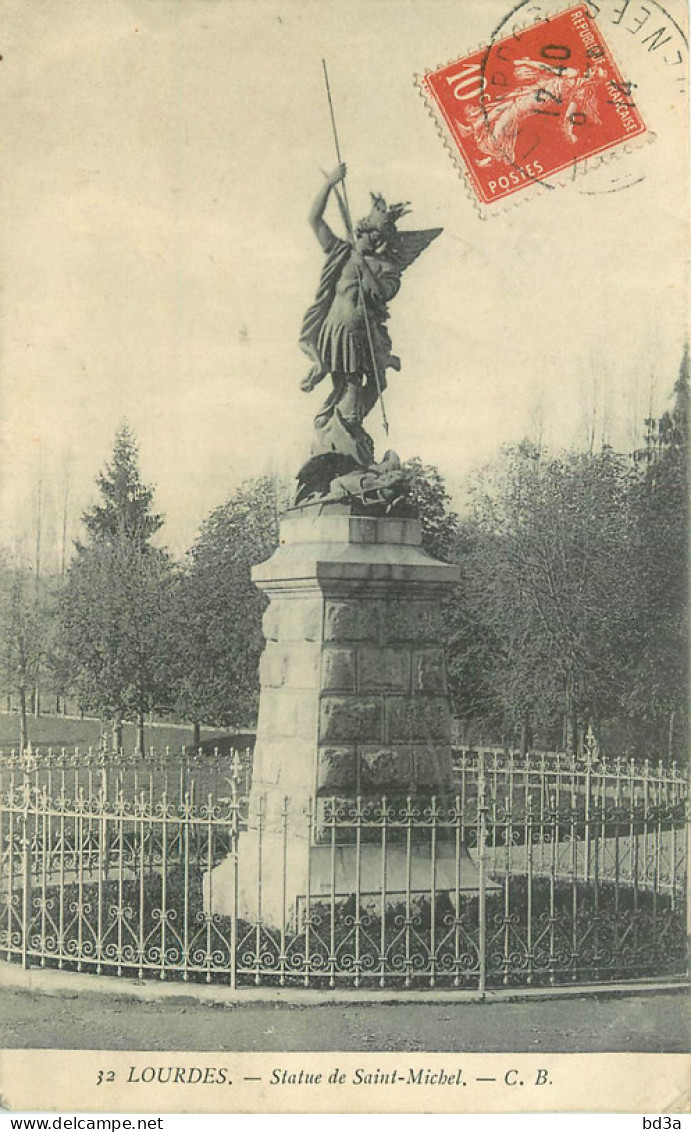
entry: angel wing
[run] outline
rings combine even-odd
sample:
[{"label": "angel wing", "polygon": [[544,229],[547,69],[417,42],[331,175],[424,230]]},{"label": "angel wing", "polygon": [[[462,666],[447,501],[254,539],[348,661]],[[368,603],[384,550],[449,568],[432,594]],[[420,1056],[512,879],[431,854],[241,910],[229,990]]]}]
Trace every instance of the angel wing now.
[{"label": "angel wing", "polygon": [[412,264],[434,239],[438,237],[444,229],[436,228],[426,230],[397,232],[393,238],[387,242],[384,254],[386,259],[392,263],[397,270],[401,273]]}]

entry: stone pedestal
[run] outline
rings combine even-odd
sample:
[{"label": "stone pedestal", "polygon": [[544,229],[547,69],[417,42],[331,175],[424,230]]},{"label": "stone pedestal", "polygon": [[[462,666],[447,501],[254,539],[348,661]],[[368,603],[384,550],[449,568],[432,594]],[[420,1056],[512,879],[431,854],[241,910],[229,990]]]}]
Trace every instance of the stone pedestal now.
[{"label": "stone pedestal", "polygon": [[[234,862],[226,861],[212,872],[206,897],[215,911],[227,913],[236,897],[239,916],[276,924],[290,917],[307,892],[346,896],[355,891],[355,850],[340,841],[347,833],[338,829],[338,849],[333,848],[334,834],[322,826],[323,798],[387,798],[393,805],[412,795],[420,806],[433,795],[440,799],[452,792],[450,717],[441,634],[440,600],[458,580],[458,568],[435,560],[422,550],[418,520],[352,516],[343,504],[290,511],[281,524],[280,546],[269,560],[254,568],[253,581],[270,597],[263,624],[266,643],[260,666],[261,693],[250,805],[250,829],[240,836],[237,893]],[[413,865],[393,843],[387,851],[387,892],[430,885],[429,848],[413,849]],[[441,892],[457,885],[453,846],[440,839],[435,851],[435,888]],[[381,881],[381,847],[362,845],[358,889],[363,894]],[[478,887],[473,865],[464,853],[462,888]]]}]

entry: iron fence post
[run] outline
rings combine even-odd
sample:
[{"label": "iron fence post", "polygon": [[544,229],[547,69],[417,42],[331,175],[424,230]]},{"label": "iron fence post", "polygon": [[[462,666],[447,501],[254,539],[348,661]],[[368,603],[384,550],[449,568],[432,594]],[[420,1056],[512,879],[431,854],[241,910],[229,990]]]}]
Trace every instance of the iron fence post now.
[{"label": "iron fence post", "polygon": [[487,820],[486,785],[484,770],[484,756],[480,756],[478,762],[478,861],[479,875],[478,882],[479,890],[478,897],[479,963],[478,986],[480,996],[484,998],[486,989],[487,957],[487,933],[486,884],[486,854]]},{"label": "iron fence post", "polygon": [[589,754],[586,759],[584,810],[584,882],[587,884],[590,878],[590,846],[591,824],[591,800],[592,778],[592,766]]},{"label": "iron fence post", "polygon": [[686,871],[686,903],[687,967],[687,975],[691,975],[691,802],[690,798],[691,786],[691,759],[687,767],[688,783],[686,801],[686,857],[685,861]]},{"label": "iron fence post", "polygon": [[232,889],[230,935],[229,946],[229,980],[231,989],[235,990],[237,986],[238,938],[239,892],[239,839],[240,833],[239,810],[241,803],[238,793],[237,783],[234,778],[231,783],[230,816],[230,857],[232,864]]},{"label": "iron fence post", "polygon": [[21,905],[22,911],[21,954],[21,962],[24,969],[29,968],[28,955],[30,943],[31,896],[32,880],[31,839],[29,825],[30,786],[28,777],[25,777],[23,807],[21,819],[22,827],[21,843],[22,849],[22,894]]}]

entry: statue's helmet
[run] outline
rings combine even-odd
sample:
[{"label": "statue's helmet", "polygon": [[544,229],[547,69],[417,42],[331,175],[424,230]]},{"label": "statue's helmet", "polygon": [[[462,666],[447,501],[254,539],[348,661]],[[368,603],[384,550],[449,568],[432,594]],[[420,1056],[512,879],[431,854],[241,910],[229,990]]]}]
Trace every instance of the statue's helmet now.
[{"label": "statue's helmet", "polygon": [[369,214],[358,221],[356,225],[355,234],[359,236],[366,232],[371,232],[377,234],[381,240],[385,241],[395,234],[397,221],[409,212],[408,202],[401,202],[388,206],[384,198],[380,194],[370,193],[372,201],[372,207]]}]

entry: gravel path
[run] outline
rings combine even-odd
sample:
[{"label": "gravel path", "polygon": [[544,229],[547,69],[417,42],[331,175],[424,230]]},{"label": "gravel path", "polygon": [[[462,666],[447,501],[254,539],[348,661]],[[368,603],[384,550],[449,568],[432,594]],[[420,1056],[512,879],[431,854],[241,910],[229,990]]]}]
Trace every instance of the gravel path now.
[{"label": "gravel path", "polygon": [[368,1051],[587,1052],[594,1051],[691,1052],[691,1011],[686,993],[662,993],[649,996],[617,998],[602,996],[579,999],[486,1004],[448,1003],[296,1006],[255,1004],[238,1006],[204,1005],[180,998],[159,1002],[131,1001],[87,994],[69,998],[5,989],[0,997],[0,1046],[4,1048],[54,1048],[131,1050],[328,1051]]}]

